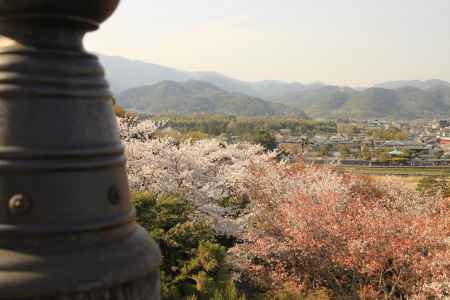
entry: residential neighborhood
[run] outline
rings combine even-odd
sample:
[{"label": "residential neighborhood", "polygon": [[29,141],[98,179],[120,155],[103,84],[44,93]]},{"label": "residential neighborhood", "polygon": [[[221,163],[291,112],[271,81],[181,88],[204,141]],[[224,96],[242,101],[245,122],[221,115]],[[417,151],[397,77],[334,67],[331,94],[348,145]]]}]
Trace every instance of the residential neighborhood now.
[{"label": "residential neighborhood", "polygon": [[450,166],[450,120],[436,120],[398,121],[392,122],[383,120],[361,121],[346,120],[337,122],[337,133],[333,134],[320,133],[313,136],[298,136],[290,135],[288,130],[282,130],[275,136],[279,149],[292,156],[301,154],[308,161],[318,163],[326,163],[373,166]]}]

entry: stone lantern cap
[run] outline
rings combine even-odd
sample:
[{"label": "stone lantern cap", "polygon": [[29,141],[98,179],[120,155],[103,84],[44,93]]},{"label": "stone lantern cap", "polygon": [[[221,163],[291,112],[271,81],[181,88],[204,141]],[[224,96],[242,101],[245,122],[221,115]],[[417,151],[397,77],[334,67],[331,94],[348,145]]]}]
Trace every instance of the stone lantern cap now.
[{"label": "stone lantern cap", "polygon": [[103,22],[110,17],[117,7],[119,3],[119,0],[78,0],[74,1],[62,0],[0,0],[0,18],[28,18],[39,15],[40,20],[45,16],[49,18],[62,19],[71,19],[91,24],[93,30],[97,28],[99,24]]}]

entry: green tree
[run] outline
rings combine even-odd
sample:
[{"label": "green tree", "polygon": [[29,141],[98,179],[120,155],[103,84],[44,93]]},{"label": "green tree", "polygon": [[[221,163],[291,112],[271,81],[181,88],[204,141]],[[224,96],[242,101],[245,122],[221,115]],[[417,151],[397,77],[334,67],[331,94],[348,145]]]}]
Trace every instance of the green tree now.
[{"label": "green tree", "polygon": [[330,154],[332,149],[333,149],[332,145],[328,144],[324,144],[320,146],[319,150],[319,154],[323,157],[328,157]]},{"label": "green tree", "polygon": [[[190,203],[181,196],[176,195],[160,197],[147,193],[139,193],[134,196],[134,204],[136,209],[138,222],[144,227],[160,246],[163,258],[163,263],[161,267],[162,299],[167,300],[194,299],[208,300],[218,293],[225,293],[231,283],[228,269],[225,263],[225,256],[227,248],[219,243],[215,236],[215,232],[210,228],[205,220],[196,215]],[[245,298],[224,298],[231,300],[241,300]]]},{"label": "green tree", "polygon": [[259,144],[265,148],[267,150],[272,150],[276,149],[277,146],[276,141],[274,137],[269,131],[263,130],[259,130],[255,135],[253,139],[254,144]]},{"label": "green tree", "polygon": [[360,156],[360,159],[366,160],[370,160],[371,158],[371,153],[368,145],[362,145],[361,148],[359,158]]},{"label": "green tree", "polygon": [[343,158],[347,158],[351,156],[351,152],[349,147],[346,145],[339,145],[337,149],[339,152],[341,157]]},{"label": "green tree", "polygon": [[443,150],[440,150],[434,153],[433,154],[433,158],[438,159],[444,158],[443,157],[445,153]]},{"label": "green tree", "polygon": [[409,161],[415,157],[415,153],[409,150],[404,150],[406,151],[402,151],[402,155],[401,155],[397,158],[396,159],[396,160],[401,161]]},{"label": "green tree", "polygon": [[387,149],[380,149],[375,152],[375,158],[377,161],[384,162],[389,162],[391,159],[390,151],[392,151],[393,150],[389,149],[385,148]]},{"label": "green tree", "polygon": [[337,132],[341,134],[345,134],[350,136],[354,136],[358,134],[359,132],[359,130],[357,126],[353,124],[345,124],[341,123],[337,125]]},{"label": "green tree", "polygon": [[400,129],[393,127],[386,129],[378,129],[368,130],[367,135],[379,140],[405,140],[408,138],[408,134]]}]

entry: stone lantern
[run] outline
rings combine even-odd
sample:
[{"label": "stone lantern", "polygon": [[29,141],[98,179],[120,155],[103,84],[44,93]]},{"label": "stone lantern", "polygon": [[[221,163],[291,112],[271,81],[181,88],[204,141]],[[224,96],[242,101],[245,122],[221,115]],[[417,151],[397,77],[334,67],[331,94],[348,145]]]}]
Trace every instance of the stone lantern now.
[{"label": "stone lantern", "polygon": [[134,210],[130,202],[125,166],[124,148],[121,144],[113,111],[110,92],[98,59],[84,50],[82,40],[86,32],[93,31],[114,12],[120,0],[0,0],[0,299],[41,299],[144,300],[159,299],[159,272],[160,254],[157,246],[135,222]]}]

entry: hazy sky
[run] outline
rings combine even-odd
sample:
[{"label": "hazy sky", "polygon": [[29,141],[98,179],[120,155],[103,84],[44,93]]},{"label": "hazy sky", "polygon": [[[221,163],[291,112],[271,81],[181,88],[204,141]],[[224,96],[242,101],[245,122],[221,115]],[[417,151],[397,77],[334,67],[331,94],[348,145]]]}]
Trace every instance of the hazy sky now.
[{"label": "hazy sky", "polygon": [[99,53],[117,55],[189,71],[216,71],[239,79],[252,81],[268,79],[307,82],[321,81],[334,84],[360,86],[370,85],[377,82],[402,79],[421,79],[438,78],[450,81],[450,0],[140,0],[123,0],[118,10],[99,32],[90,35],[87,39],[88,48]]}]

